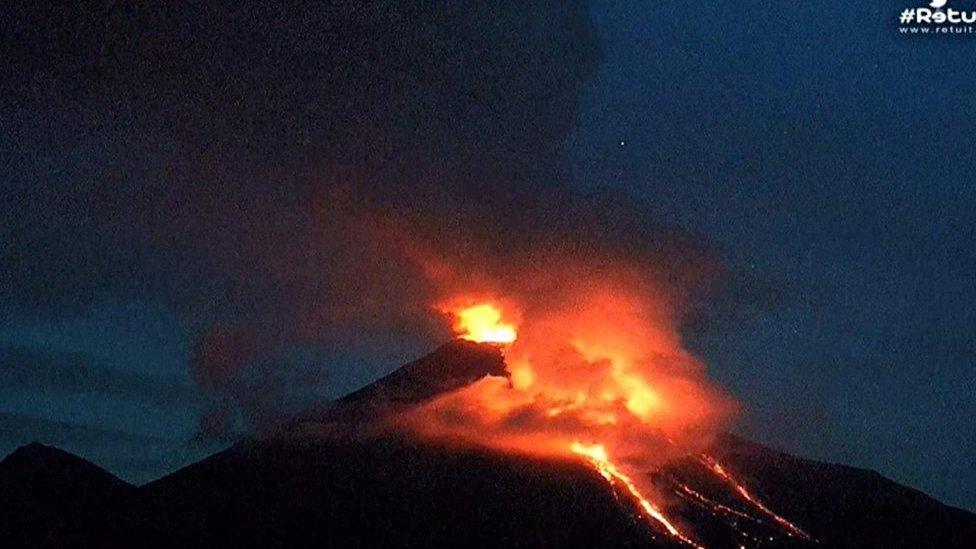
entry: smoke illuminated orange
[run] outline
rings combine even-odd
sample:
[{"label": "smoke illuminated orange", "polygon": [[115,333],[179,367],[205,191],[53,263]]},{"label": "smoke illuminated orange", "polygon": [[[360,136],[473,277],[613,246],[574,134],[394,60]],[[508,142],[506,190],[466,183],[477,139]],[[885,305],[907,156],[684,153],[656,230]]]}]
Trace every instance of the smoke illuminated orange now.
[{"label": "smoke illuminated orange", "polygon": [[533,296],[506,296],[504,300],[473,300],[462,294],[444,300],[437,308],[453,315],[455,331],[468,340],[506,344],[507,378],[489,377],[427,402],[411,412],[407,421],[422,435],[455,442],[463,441],[508,452],[544,457],[582,459],[638,507],[651,526],[688,545],[697,546],[666,514],[667,503],[643,474],[691,452],[699,453],[732,405],[703,379],[701,364],[683,349],[668,304],[621,281],[590,280],[574,281],[570,292],[547,286],[565,298],[534,307]]}]

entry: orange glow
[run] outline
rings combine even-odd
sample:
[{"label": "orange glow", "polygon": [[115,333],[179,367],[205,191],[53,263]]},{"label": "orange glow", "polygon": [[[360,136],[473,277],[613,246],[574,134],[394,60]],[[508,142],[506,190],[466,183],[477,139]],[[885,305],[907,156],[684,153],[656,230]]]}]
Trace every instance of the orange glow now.
[{"label": "orange glow", "polygon": [[686,455],[700,453],[731,410],[732,402],[706,383],[701,362],[684,350],[668,304],[637,284],[592,278],[573,280],[568,289],[542,283],[545,289],[493,300],[471,300],[465,292],[443,301],[435,308],[453,314],[455,331],[470,340],[506,343],[505,358],[508,377],[487,377],[460,389],[428,401],[406,414],[405,422],[420,435],[454,443],[468,443],[507,452],[540,457],[583,460],[635,503],[651,527],[686,544],[696,545],[667,515],[668,500],[653,487],[646,473]]},{"label": "orange glow", "polygon": [[807,533],[794,524],[771,510],[756,498],[741,484],[734,479],[721,464],[712,458],[704,455],[701,460],[703,464],[710,468],[713,472],[732,487],[741,497],[760,511],[771,518],[788,532],[791,536],[796,535],[805,539],[812,539]]},{"label": "orange glow", "polygon": [[653,504],[642,494],[630,478],[619,470],[615,464],[610,460],[604,447],[599,444],[587,446],[574,441],[571,446],[571,450],[587,459],[600,474],[613,486],[621,484],[639,505],[646,515],[664,527],[670,535],[691,546],[701,549],[704,549],[686,536]]},{"label": "orange glow", "polygon": [[506,344],[514,342],[517,336],[515,327],[502,321],[502,313],[497,306],[486,303],[480,303],[452,312],[456,317],[454,328],[461,338],[482,343],[497,343]]}]

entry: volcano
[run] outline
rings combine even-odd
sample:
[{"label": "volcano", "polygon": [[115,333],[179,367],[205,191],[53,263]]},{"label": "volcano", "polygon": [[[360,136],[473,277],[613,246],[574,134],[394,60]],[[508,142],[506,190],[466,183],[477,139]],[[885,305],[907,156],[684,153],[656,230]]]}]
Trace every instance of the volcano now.
[{"label": "volcano", "polygon": [[643,519],[639,501],[628,493],[626,483],[584,459],[543,459],[442,442],[431,442],[376,428],[376,420],[485,378],[506,376],[502,347],[459,339],[346,397],[310,411],[288,423],[139,488],[131,487],[95,466],[58,450],[35,445],[18,450],[0,464],[0,544],[6,547],[174,547],[178,546],[367,547],[739,547],[970,547],[976,544],[976,515],[946,505],[871,471],[797,458],[730,435],[718,436],[705,453],[689,455],[643,473],[660,494],[668,494],[668,513],[689,539],[679,539],[657,524]]}]

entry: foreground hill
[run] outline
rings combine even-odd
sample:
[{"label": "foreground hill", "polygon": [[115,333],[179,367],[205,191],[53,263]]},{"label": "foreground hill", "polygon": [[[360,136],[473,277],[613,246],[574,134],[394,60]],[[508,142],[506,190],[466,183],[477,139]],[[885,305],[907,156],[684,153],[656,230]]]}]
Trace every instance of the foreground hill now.
[{"label": "foreground hill", "polygon": [[34,443],[17,449],[0,462],[0,546],[9,547],[55,544],[63,539],[67,531],[82,523],[101,520],[107,510],[126,500],[135,493],[136,489],[108,472],[79,457],[59,449]]}]

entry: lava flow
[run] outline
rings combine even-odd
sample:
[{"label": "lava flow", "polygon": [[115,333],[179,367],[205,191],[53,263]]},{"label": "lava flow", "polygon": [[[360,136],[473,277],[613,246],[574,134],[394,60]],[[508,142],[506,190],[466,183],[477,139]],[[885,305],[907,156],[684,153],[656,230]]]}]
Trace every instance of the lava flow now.
[{"label": "lava flow", "polygon": [[641,493],[630,478],[619,470],[608,457],[605,448],[600,444],[588,446],[575,442],[570,446],[573,452],[585,457],[604,478],[613,486],[619,483],[623,485],[645,513],[649,517],[664,527],[670,535],[694,547],[703,548],[679,531],[665,515]]},{"label": "lava flow", "polygon": [[755,507],[761,512],[771,518],[791,535],[795,535],[808,540],[812,539],[806,532],[791,522],[774,512],[753,496],[742,484],[737,481],[728,473],[726,469],[713,458],[703,455],[701,459],[702,463],[727,483],[744,499]]}]

